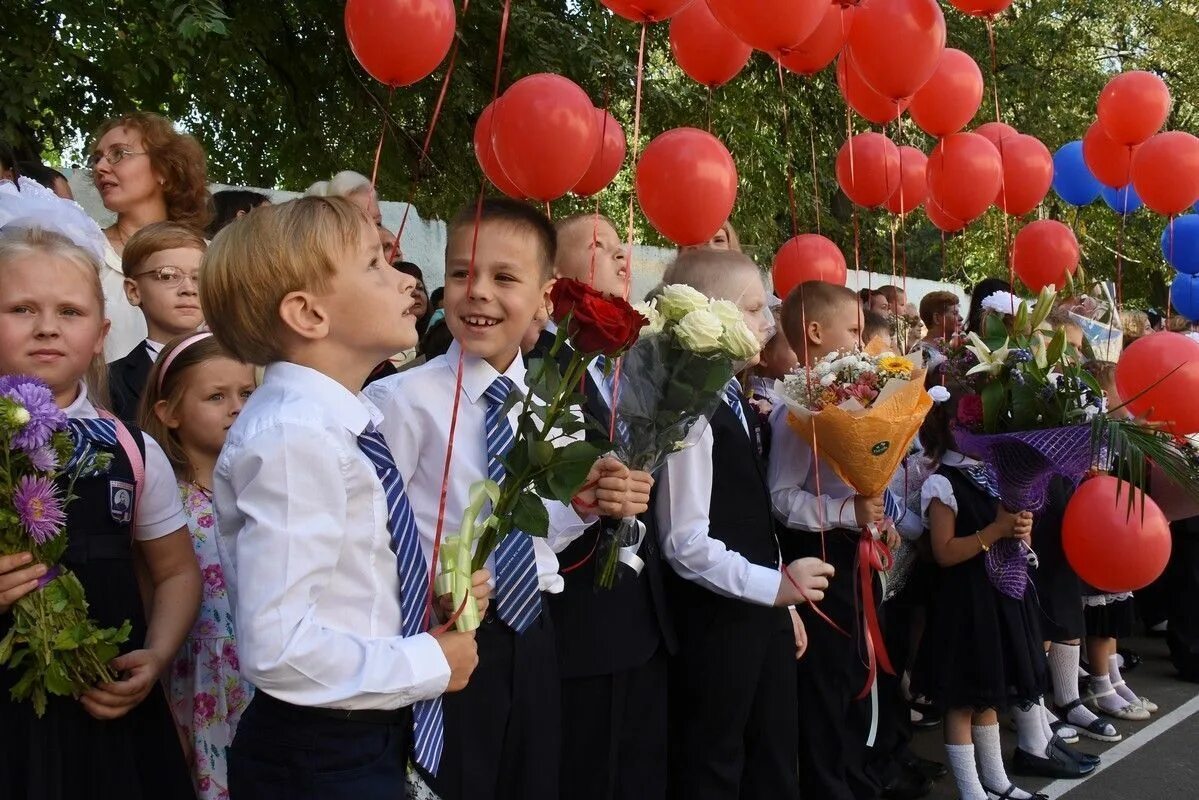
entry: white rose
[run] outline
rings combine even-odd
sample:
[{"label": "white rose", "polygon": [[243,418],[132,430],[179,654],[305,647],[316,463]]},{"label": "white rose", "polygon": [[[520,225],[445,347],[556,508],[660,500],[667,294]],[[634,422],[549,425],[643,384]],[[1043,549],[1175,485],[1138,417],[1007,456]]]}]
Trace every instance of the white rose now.
[{"label": "white rose", "polygon": [[650,335],[660,333],[663,329],[666,321],[658,310],[656,300],[648,303],[643,302],[638,303],[633,306],[635,310],[648,320],[648,323],[642,327],[641,335]]},{"label": "white rose", "polygon": [[831,374],[823,376],[820,380],[820,385],[826,387],[833,385],[836,381],[838,375],[829,373]]},{"label": "white rose", "polygon": [[664,287],[657,299],[659,312],[670,322],[679,322],[690,313],[701,309],[708,310],[709,302],[707,297],[695,289],[685,284],[674,284]]},{"label": "white rose", "polygon": [[719,300],[712,300],[709,306],[709,310],[718,317],[726,329],[738,324],[744,324],[744,316],[736,304],[728,300],[721,299]]},{"label": "white rose", "polygon": [[760,353],[762,346],[761,342],[756,338],[739,315],[736,321],[725,326],[721,344],[726,353],[735,361],[748,361]]},{"label": "white rose", "polygon": [[719,319],[705,307],[690,312],[680,320],[674,330],[678,340],[683,347],[695,353],[704,354],[712,353],[720,349],[724,328]]}]

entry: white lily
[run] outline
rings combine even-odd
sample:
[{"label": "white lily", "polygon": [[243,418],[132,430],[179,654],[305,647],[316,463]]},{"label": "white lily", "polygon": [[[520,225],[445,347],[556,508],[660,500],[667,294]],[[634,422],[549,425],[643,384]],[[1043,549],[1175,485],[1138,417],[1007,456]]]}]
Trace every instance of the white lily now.
[{"label": "white lily", "polygon": [[967,375],[985,372],[993,376],[998,375],[1002,370],[1005,364],[1010,350],[1009,345],[1009,340],[1005,339],[1003,346],[993,351],[974,333],[970,333],[968,337],[970,344],[965,347],[974,354],[980,363],[969,370]]}]

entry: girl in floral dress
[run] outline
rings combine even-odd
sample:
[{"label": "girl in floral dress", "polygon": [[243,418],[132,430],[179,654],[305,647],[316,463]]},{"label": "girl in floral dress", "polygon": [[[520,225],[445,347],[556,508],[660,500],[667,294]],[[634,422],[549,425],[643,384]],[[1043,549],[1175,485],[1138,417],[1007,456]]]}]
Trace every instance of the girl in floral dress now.
[{"label": "girl in floral dress", "polygon": [[183,740],[199,800],[223,800],[228,797],[226,774],[227,747],[232,743],[239,717],[249,703],[253,687],[240,679],[231,607],[217,550],[217,531],[210,490],[214,465],[228,430],[255,385],[253,368],[226,356],[210,333],[202,332],[175,340],[164,348],[149,376],[141,412],[142,425],[161,441],[174,470],[203,580],[203,596],[198,618],[166,677],[170,705]]}]

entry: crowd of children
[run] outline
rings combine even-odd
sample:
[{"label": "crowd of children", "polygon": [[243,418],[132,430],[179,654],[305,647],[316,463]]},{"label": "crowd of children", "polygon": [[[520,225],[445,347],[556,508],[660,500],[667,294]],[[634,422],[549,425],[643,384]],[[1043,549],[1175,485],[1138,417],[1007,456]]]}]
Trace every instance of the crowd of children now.
[{"label": "crowd of children", "polygon": [[[1132,633],[1131,598],[1082,587],[1061,554],[1060,517],[1070,487],[1062,485],[1039,514],[1003,510],[985,467],[956,449],[950,426],[959,394],[934,406],[920,433],[923,485],[860,497],[793,429],[772,396],[775,378],[881,335],[895,348],[929,352],[963,326],[956,295],[938,291],[920,302],[923,335],[899,342],[881,308],[907,305],[900,289],[859,298],[851,289],[813,281],[775,299],[727,226],[710,247],[681,252],[662,279],[735,304],[763,349],[732,382],[699,439],[652,477],[604,456],[572,503],[547,503],[548,537],[509,536],[471,581],[482,627],[466,634],[440,625],[454,613],[446,597],[430,604],[429,568],[443,521],[460,520],[475,480],[502,479],[530,351],[546,353],[550,295],[555,276],[586,280],[605,293],[625,294],[629,278],[624,246],[610,221],[590,214],[554,223],[516,200],[473,202],[450,222],[439,319],[451,338],[444,353],[382,372],[379,367],[415,347],[430,310],[417,267],[391,268],[375,221],[344,197],[310,196],[277,206],[248,199],[212,241],[178,222],[148,224],[121,245],[124,297],[144,314],[147,338],[104,369],[105,299],[98,257],[60,234],[25,226],[0,235],[0,372],[36,375],[49,384],[78,438],[113,454],[112,468],[74,484],[66,561],[84,582],[92,615],[104,626],[133,621],[129,648],[112,664],[120,678],[77,697],[53,697],[44,717],[9,699],[8,673],[0,674],[0,783],[11,798],[397,798],[828,798],[918,797],[945,768],[912,755],[904,680],[883,674],[867,700],[861,581],[883,598],[878,573],[859,571],[862,530],[878,525],[885,546],[917,550],[926,582],[905,587],[919,614],[906,659],[912,693],[943,720],[948,765],[963,800],[1034,798],[1010,779],[999,747],[999,713],[1010,714],[1020,737],[1012,772],[1077,778],[1095,769],[1095,759],[1067,746],[1079,736],[1118,740],[1114,719],[1143,720],[1157,708],[1125,684],[1115,641]],[[644,523],[643,569],[607,593],[593,590],[597,536],[629,516]],[[989,581],[984,557],[1003,539],[1036,544],[1035,576],[1017,593]],[[0,557],[0,630],[13,603],[38,587],[46,568],[21,555]],[[609,417],[613,390],[609,373],[593,363],[583,383],[590,414]],[[1111,365],[1093,364],[1093,375],[1114,395]],[[1080,649],[1085,637],[1089,676],[1079,697]]]}]

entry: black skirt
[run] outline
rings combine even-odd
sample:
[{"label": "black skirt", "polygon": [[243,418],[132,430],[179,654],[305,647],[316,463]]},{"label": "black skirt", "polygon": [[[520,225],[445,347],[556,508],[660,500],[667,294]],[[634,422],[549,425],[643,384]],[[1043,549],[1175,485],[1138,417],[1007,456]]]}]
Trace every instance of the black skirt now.
[{"label": "black skirt", "polygon": [[983,558],[980,556],[942,571],[916,661],[912,681],[913,692],[927,697],[940,708],[1001,708],[1034,701],[1043,694],[1047,685],[1047,667],[1041,642],[1038,614],[1030,586],[1022,600],[1007,597],[994,589],[987,576]]},{"label": "black skirt", "polygon": [[1132,596],[1125,599],[1110,601],[1102,605],[1085,605],[1084,612],[1087,636],[1119,639],[1132,636],[1136,617]]},{"label": "black skirt", "polygon": [[1061,530],[1065,507],[1072,491],[1068,483],[1059,478],[1051,484],[1048,499],[1044,508],[1036,514],[1032,538],[1032,545],[1038,557],[1039,567],[1031,571],[1041,618],[1041,627],[1046,641],[1068,641],[1082,638],[1088,631],[1081,601],[1083,586],[1078,576],[1068,562],[1063,549]]}]

